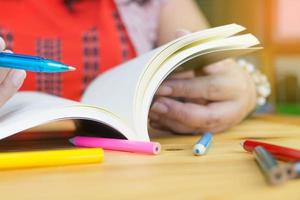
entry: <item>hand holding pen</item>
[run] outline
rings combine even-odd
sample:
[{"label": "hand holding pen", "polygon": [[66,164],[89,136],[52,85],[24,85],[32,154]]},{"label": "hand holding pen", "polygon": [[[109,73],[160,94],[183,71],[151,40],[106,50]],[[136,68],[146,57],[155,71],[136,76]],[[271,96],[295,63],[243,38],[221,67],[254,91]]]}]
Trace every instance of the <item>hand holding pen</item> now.
[{"label": "hand holding pen", "polygon": [[[26,74],[25,70],[17,69],[6,68],[0,67],[0,106],[1,106],[11,97],[17,92],[22,85],[24,80],[26,76]],[[5,46],[6,46],[4,41],[0,36],[0,52],[12,53],[11,51],[7,50],[5,50]]]},{"label": "hand holding pen", "polygon": [[22,85],[26,75],[25,71],[42,72],[50,73],[70,71],[75,70],[75,68],[56,61],[51,60],[40,57],[25,55],[18,54],[14,54],[10,51],[5,49],[5,44],[4,40],[0,36],[0,107],[12,96],[17,92]]}]

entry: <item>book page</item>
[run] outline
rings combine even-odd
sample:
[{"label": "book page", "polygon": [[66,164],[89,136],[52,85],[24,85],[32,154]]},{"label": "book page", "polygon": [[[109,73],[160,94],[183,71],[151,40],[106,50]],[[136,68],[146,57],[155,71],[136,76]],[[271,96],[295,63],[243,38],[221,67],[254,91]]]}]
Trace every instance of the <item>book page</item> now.
[{"label": "book page", "polygon": [[[249,34],[244,34],[246,35],[235,36],[223,39],[212,41],[206,43],[194,45],[189,48],[185,48],[177,52],[165,60],[160,66],[151,66],[154,68],[156,67],[156,71],[152,74],[148,74],[148,77],[143,79],[139,86],[138,94],[136,95],[135,104],[135,114],[134,118],[136,123],[135,126],[138,132],[144,132],[147,128],[143,124],[147,119],[148,113],[152,99],[156,90],[161,83],[170,73],[176,69],[181,65],[186,62],[194,58],[201,59],[203,64],[215,61],[218,61],[219,58],[225,58],[226,54],[222,55],[224,53],[223,50],[238,49],[242,48],[246,49],[252,46],[259,44],[259,42],[253,35]],[[194,67],[201,67],[201,63],[200,63]],[[237,53],[237,51],[233,51],[230,53]]]},{"label": "book page", "polygon": [[232,48],[240,48],[250,46],[251,40],[243,39],[243,37],[232,39],[228,38],[231,43],[223,43],[223,39],[242,31],[244,28],[238,25],[233,24],[220,27],[209,29],[184,36],[173,41],[144,55],[118,66],[102,75],[93,81],[86,91],[82,99],[83,104],[53,96],[34,92],[20,92],[11,99],[0,109],[0,139],[15,133],[47,122],[65,119],[86,119],[96,121],[102,123],[111,127],[123,134],[127,139],[142,140],[149,140],[147,128],[147,116],[149,107],[154,93],[158,86],[165,77],[183,63],[197,56],[205,54],[217,50]]},{"label": "book page", "polygon": [[[262,48],[239,48],[237,49],[229,49],[217,50],[209,52],[189,58],[185,61],[179,62],[175,65],[169,65],[168,67],[162,68],[153,76],[145,92],[141,105],[139,114],[141,115],[136,117],[143,121],[147,119],[141,119],[145,116],[147,116],[149,111],[152,100],[157,90],[161,84],[168,76],[171,72],[176,71],[181,68],[184,70],[187,69],[199,68],[199,66],[203,66],[229,58],[235,57],[241,55],[250,53],[258,50]],[[138,128],[142,129],[146,127],[142,126]],[[166,63],[167,66],[170,63]]]},{"label": "book page", "polygon": [[[137,84],[138,80],[146,65],[150,59],[158,50],[156,50],[139,57],[138,59],[134,59],[105,73],[94,80],[89,86],[85,92],[81,101],[86,104],[93,105],[106,109],[118,116],[130,127],[134,130],[133,114],[134,100],[136,92]],[[149,137],[147,132],[140,133],[136,133],[135,137],[140,138],[149,138]]]},{"label": "book page", "polygon": [[[5,105],[1,107],[0,116],[0,140],[14,134],[39,125],[54,121],[66,119],[85,119],[99,122],[99,125],[104,124],[109,126],[121,133],[128,139],[136,139],[132,131],[119,119],[110,112],[94,107],[89,106],[73,101],[37,92],[19,92],[8,101]],[[140,139],[145,140],[145,137]]]},{"label": "book page", "polygon": [[[147,126],[147,120],[142,120],[138,119],[137,114],[141,111],[140,108],[136,109],[137,105],[141,106],[140,102],[143,97],[145,87],[142,83],[149,83],[149,79],[155,72],[162,62],[179,50],[198,41],[199,44],[211,41],[228,37],[245,29],[243,27],[235,24],[233,24],[205,30],[187,35],[177,39],[165,45],[131,61],[116,67],[100,76],[92,82],[86,91],[81,101],[84,103],[101,107],[111,111],[112,112],[117,115],[136,132],[136,136],[143,135],[140,137],[145,137],[144,135],[148,135]],[[143,125],[143,129],[136,128]],[[147,116],[143,116],[142,119],[148,118]]]}]

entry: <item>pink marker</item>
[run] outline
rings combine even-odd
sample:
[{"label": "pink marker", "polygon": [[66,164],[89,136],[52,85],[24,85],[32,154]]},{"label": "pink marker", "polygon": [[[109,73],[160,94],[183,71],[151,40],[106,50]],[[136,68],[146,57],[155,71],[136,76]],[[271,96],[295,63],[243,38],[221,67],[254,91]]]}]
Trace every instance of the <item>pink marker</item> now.
[{"label": "pink marker", "polygon": [[161,145],[159,143],[155,142],[150,142],[136,141],[120,139],[99,138],[95,137],[89,137],[77,136],[71,139],[70,138],[70,142],[76,146],[83,147],[100,147],[107,150],[123,151],[130,152],[138,153],[151,154],[155,154],[155,155],[159,154],[161,149]]}]

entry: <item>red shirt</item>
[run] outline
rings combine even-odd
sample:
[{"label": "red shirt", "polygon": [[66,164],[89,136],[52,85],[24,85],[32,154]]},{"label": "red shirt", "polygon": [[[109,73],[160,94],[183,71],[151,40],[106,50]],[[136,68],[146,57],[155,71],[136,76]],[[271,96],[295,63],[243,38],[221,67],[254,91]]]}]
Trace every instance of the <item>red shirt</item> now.
[{"label": "red shirt", "polygon": [[64,5],[63,0],[0,0],[0,35],[6,41],[7,47],[17,53],[36,55],[60,61],[77,68],[77,70],[72,72],[48,74],[46,73],[34,73],[28,72],[28,75],[21,90],[36,90],[72,99],[78,100],[89,83],[99,74],[135,56],[135,52],[120,17],[115,4],[113,0],[83,0],[76,2],[72,12]]}]

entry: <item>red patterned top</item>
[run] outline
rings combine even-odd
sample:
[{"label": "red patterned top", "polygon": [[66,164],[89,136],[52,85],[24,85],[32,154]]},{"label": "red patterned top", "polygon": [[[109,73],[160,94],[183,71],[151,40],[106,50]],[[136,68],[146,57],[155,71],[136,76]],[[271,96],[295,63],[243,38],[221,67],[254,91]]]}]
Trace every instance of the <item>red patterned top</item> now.
[{"label": "red patterned top", "polygon": [[77,70],[73,72],[48,74],[44,73],[29,73],[21,90],[36,90],[72,99],[79,100],[83,92],[88,85],[98,74],[107,70],[135,56],[135,51],[124,26],[114,1],[106,0],[82,0],[77,2],[74,6],[73,11],[70,11],[64,4],[62,0],[0,0],[0,36],[4,38],[8,49],[12,49],[14,52],[41,56],[60,61],[77,68]]}]

